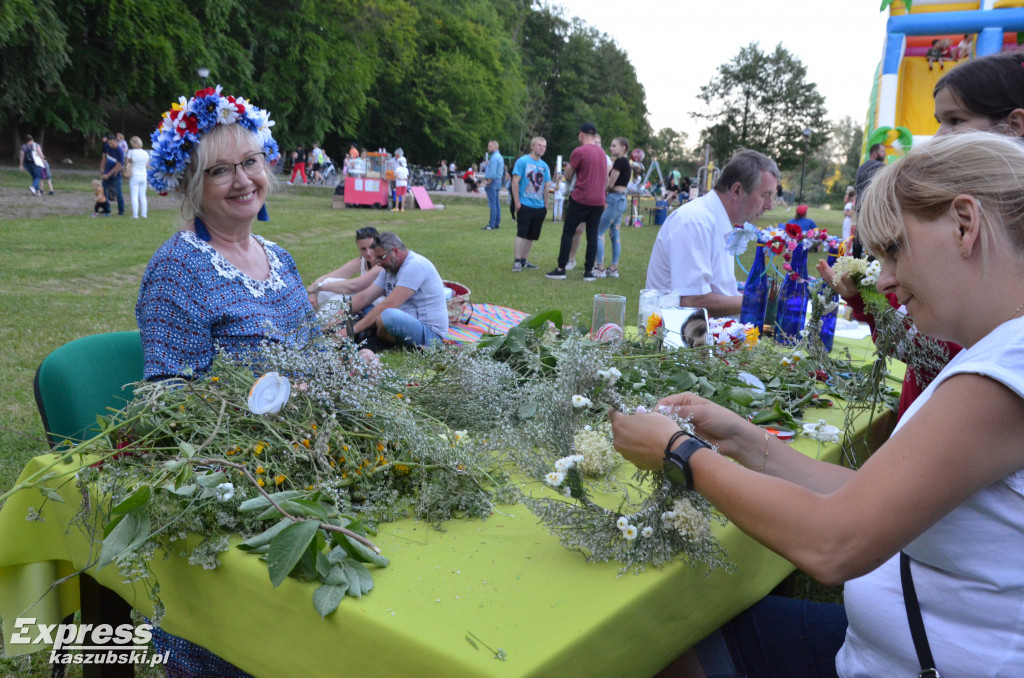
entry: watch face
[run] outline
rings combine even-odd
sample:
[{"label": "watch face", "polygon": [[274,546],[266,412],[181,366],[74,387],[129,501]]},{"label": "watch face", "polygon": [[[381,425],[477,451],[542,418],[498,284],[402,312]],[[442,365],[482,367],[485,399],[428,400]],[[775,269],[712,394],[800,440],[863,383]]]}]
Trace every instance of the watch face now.
[{"label": "watch face", "polygon": [[673,484],[686,487],[687,480],[680,461],[673,455],[665,460],[664,468],[664,472],[669,481]]}]

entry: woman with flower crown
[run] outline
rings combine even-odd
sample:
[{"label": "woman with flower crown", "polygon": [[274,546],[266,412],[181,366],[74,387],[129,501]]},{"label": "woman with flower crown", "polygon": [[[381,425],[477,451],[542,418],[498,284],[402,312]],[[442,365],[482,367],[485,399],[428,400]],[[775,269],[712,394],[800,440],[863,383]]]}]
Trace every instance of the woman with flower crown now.
[{"label": "woman with flower crown", "polygon": [[176,190],[181,196],[185,225],[156,251],[143,276],[136,311],[143,344],[145,379],[156,379],[206,371],[219,347],[239,356],[255,350],[262,341],[304,341],[302,326],[312,309],[294,261],[283,248],[252,233],[252,221],[268,219],[265,202],[275,180],[266,167],[279,157],[268,113],[239,98],[223,96],[219,87],[202,90],[189,100],[174,105],[152,136],[153,147],[148,172],[150,183],[160,193]]},{"label": "woman with flower crown", "polygon": [[[267,167],[281,155],[270,131],[269,113],[240,98],[223,95],[220,87],[203,89],[187,100],[183,97],[167,112],[153,136],[148,175],[150,185],[161,194],[176,190],[181,196],[184,228],[169,238],[152,257],[142,279],[136,310],[143,346],[145,379],[188,376],[208,369],[218,348],[240,357],[257,349],[262,341],[304,342],[312,308],[292,257],[279,246],[251,232],[253,220],[268,220],[265,201],[275,181]],[[247,674],[199,646],[155,628],[154,643],[160,652],[170,650],[167,674],[173,676],[230,676]]]},{"label": "woman with flower crown", "polygon": [[699,492],[747,533],[826,585],[845,582],[844,605],[768,597],[737,617],[676,663],[680,675],[876,676],[1017,676],[1024,665],[1020,626],[1024,604],[1024,192],[1024,144],[1006,136],[972,131],[936,138],[909,151],[902,159],[879,171],[863,198],[859,229],[863,244],[882,261],[877,290],[895,294],[923,333],[964,346],[905,413],[891,437],[856,471],[804,456],[733,413],[692,394],[671,395],[660,403],[682,417],[691,417],[698,437],[683,435],[675,421],[661,414],[611,414],[616,449],[642,469],[661,469],[682,488]]}]

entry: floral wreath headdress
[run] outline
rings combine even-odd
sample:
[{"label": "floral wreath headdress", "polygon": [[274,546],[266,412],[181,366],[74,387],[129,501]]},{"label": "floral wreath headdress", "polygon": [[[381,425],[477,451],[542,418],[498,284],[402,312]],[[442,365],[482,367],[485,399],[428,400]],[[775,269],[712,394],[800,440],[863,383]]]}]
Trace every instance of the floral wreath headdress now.
[{"label": "floral wreath headdress", "polygon": [[267,161],[271,164],[280,158],[279,148],[269,129],[275,124],[270,118],[268,111],[258,108],[241,97],[225,96],[221,95],[222,87],[218,85],[197,91],[193,97],[187,100],[183,96],[164,113],[160,124],[151,136],[152,150],[147,174],[149,183],[161,195],[177,189],[196,149],[205,135],[219,125],[240,124],[258,137]]}]

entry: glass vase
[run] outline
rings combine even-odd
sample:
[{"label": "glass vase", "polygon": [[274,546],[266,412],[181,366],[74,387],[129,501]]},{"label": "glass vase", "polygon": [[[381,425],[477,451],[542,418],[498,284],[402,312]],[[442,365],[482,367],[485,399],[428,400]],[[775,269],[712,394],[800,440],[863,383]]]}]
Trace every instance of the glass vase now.
[{"label": "glass vase", "polygon": [[802,243],[792,250],[790,264],[791,270],[783,282],[780,293],[775,325],[775,340],[779,343],[790,345],[798,342],[806,321],[806,311],[808,299],[807,270],[807,252]]},{"label": "glass vase", "polygon": [[760,245],[756,247],[753,261],[744,286],[740,321],[761,328],[764,321],[768,297],[769,278],[766,274],[765,247]]},{"label": "glass vase", "polygon": [[[835,329],[837,321],[839,293],[832,293],[832,302],[837,307],[823,316],[821,322],[820,338],[827,352],[831,352],[834,344],[835,334]],[[827,262],[829,266],[833,266],[838,256],[838,247],[830,247],[827,258]]]}]

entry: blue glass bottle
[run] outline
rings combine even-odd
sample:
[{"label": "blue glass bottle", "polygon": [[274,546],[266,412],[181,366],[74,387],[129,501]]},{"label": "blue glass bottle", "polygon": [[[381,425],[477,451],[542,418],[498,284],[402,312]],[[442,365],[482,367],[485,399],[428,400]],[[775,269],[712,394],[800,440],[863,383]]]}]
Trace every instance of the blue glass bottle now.
[{"label": "blue glass bottle", "polygon": [[780,293],[774,333],[775,339],[778,343],[787,344],[796,344],[799,340],[799,334],[805,325],[808,298],[807,283],[807,252],[802,243],[792,251],[790,260],[791,272],[797,275],[796,281],[792,275],[787,275],[782,285]]},{"label": "blue glass bottle", "polygon": [[[827,314],[822,317],[822,324],[820,332],[820,338],[825,347],[826,351],[831,352],[834,344],[835,334],[835,329],[837,321],[839,294],[835,292],[832,296],[832,302],[838,306]],[[833,266],[838,256],[838,247],[830,247],[827,259],[828,266]]]},{"label": "blue glass bottle", "polygon": [[740,322],[752,324],[760,330],[764,321],[767,302],[768,287],[769,279],[766,273],[766,268],[764,247],[759,245],[756,249],[746,282],[744,286]]}]

